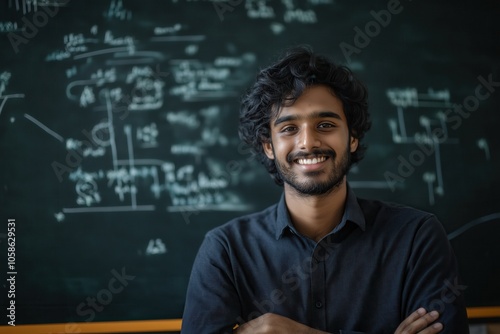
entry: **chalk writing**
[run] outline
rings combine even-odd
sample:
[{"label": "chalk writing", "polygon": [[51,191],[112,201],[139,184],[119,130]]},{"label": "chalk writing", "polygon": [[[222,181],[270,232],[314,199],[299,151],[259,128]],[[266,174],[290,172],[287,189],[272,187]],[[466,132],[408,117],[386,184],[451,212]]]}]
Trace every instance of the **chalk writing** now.
[{"label": "chalk writing", "polygon": [[[392,134],[392,139],[395,144],[416,144],[418,149],[411,152],[410,157],[414,165],[420,166],[424,161],[426,156],[434,156],[434,170],[423,172],[422,180],[427,184],[429,201],[431,205],[435,205],[435,199],[434,194],[443,196],[445,192],[444,190],[443,171],[441,153],[441,146],[448,144],[458,144],[458,138],[449,138],[449,133],[445,115],[441,110],[451,106],[449,89],[435,90],[430,88],[424,93],[419,93],[416,88],[395,88],[386,90],[387,96],[392,105],[396,106],[397,118],[390,118],[388,121],[389,127]],[[413,125],[418,124],[421,130],[415,130],[412,136],[408,134],[408,124]],[[415,115],[419,115],[417,119],[418,123],[414,121]],[[408,116],[412,116],[412,120],[408,121]],[[424,113],[424,110],[429,110],[429,112]],[[413,171],[415,166],[411,166]]]},{"label": "chalk writing", "polygon": [[490,160],[491,156],[490,155],[490,151],[488,141],[484,138],[479,138],[476,143],[478,148],[484,151],[485,158],[486,160]]},{"label": "chalk writing", "polygon": [[161,239],[157,238],[158,239],[151,239],[149,242],[145,252],[146,255],[156,255],[163,254],[167,253],[167,249],[165,245]]},{"label": "chalk writing", "polygon": [[247,15],[249,18],[256,19],[270,19],[275,17],[274,9],[266,4],[266,1],[254,0],[248,0],[245,5],[247,10]]},{"label": "chalk writing", "polygon": [[7,21],[5,22],[0,22],[0,33],[5,32],[14,32],[19,30],[17,22]]},{"label": "chalk writing", "polygon": [[129,10],[124,7],[123,2],[122,0],[112,0],[109,7],[107,11],[103,13],[103,16],[108,19],[128,20],[127,21],[132,19],[132,11]]},{"label": "chalk writing", "polygon": [[7,71],[2,71],[4,72],[0,72],[0,116],[6,104],[7,100],[14,98],[23,98],[26,96],[23,94],[5,94],[6,91],[11,77],[11,73]]},{"label": "chalk writing", "polygon": [[[208,156],[208,151],[234,145],[222,129],[225,112],[218,103],[200,108],[164,108],[168,98],[186,102],[213,101],[239,95],[247,75],[244,70],[255,63],[257,57],[250,53],[216,56],[212,59],[196,59],[199,36],[179,36],[171,35],[182,30],[181,24],[153,28],[151,42],[190,42],[183,51],[193,57],[168,57],[154,49],[141,49],[134,38],[94,25],[88,28],[89,33],[66,33],[61,42],[64,50],[51,50],[44,59],[51,62],[73,59],[63,74],[67,79],[65,92],[67,99],[85,113],[100,113],[106,118],[87,127],[90,131],[82,130],[82,136],[74,135],[64,140],[68,156],[76,161],[68,168],[62,166],[57,176],[74,185],[75,197],[60,211],[63,215],[90,212],[148,211],[165,205],[168,211],[245,210],[249,208],[231,189],[232,176],[224,170],[222,162]],[[107,18],[126,20],[122,1],[112,1]],[[154,110],[161,117],[148,122],[141,121]],[[157,152],[161,142],[169,145]],[[160,65],[167,68],[161,72]],[[154,152],[152,157],[146,152]]]}]

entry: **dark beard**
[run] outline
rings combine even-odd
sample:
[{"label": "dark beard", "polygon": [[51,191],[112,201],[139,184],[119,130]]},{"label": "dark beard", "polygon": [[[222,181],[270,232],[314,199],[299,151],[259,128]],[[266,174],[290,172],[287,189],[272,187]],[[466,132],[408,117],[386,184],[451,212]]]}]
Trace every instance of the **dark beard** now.
[{"label": "dark beard", "polygon": [[[297,193],[303,196],[314,196],[327,195],[340,186],[344,182],[344,177],[347,173],[350,167],[351,161],[350,151],[348,146],[341,156],[339,160],[335,162],[336,153],[332,150],[315,150],[307,154],[299,153],[294,155],[290,154],[287,157],[287,163],[282,163],[275,158],[275,162],[277,170],[283,181],[297,191]],[[326,155],[335,163],[333,172],[329,176],[327,180],[323,182],[310,181],[301,183],[297,181],[297,175],[292,171],[291,166],[297,158],[312,155]],[[322,171],[314,171],[304,174],[311,177],[318,176],[325,172]]]}]

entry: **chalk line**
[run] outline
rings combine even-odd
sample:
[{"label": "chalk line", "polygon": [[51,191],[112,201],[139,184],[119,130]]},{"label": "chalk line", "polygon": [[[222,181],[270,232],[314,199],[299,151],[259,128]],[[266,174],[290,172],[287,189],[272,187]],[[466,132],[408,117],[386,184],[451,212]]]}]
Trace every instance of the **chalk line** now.
[{"label": "chalk line", "polygon": [[36,119],[28,114],[24,114],[25,119],[26,118],[38,126],[43,130],[61,142],[64,142],[64,138],[60,135],[53,131]]}]

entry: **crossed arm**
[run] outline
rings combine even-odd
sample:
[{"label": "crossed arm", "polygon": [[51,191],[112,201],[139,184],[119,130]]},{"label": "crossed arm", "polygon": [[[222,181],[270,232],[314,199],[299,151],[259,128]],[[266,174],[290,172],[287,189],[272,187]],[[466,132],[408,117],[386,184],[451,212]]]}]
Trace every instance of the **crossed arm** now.
[{"label": "crossed arm", "polygon": [[[242,325],[236,329],[235,334],[282,334],[290,333],[313,334],[328,334],[328,333],[314,329],[285,317],[271,313],[267,313]],[[432,334],[439,333],[443,328],[442,323],[434,323],[437,319],[439,315],[437,311],[428,312],[423,308],[419,308],[405,319],[396,329],[395,334]]]},{"label": "crossed arm", "polygon": [[[463,334],[468,333],[467,321],[463,299],[464,286],[459,284],[456,262],[447,241],[445,232],[436,220],[427,222],[426,228],[420,228],[413,244],[414,249],[409,260],[413,267],[424,268],[420,270],[410,270],[405,277],[405,291],[401,292],[402,304],[390,321],[379,319],[385,323],[384,332],[388,330],[397,334],[425,334],[444,333]],[[275,307],[266,307],[268,313],[246,322],[244,318],[253,318],[240,309],[240,298],[232,280],[232,269],[226,240],[212,234],[205,239],[194,266],[186,300],[182,333],[200,333],[202,327],[205,333],[219,333],[224,332],[240,334],[257,333],[324,333],[291,319],[274,313]],[[399,324],[399,315],[414,311]],[[343,309],[344,317],[349,317],[349,310]],[[233,326],[236,322],[241,325],[233,332]],[[374,317],[369,323],[376,324],[378,320]],[[384,309],[378,309],[384,313],[378,313],[382,318],[385,314]],[[356,332],[347,330],[341,332],[347,334]],[[424,309],[413,310],[424,306],[429,312]],[[251,314],[267,312],[259,310]],[[351,325],[344,326],[338,327],[355,328]],[[436,309],[440,312],[430,312]],[[325,327],[332,329],[332,325]],[[332,333],[339,333],[338,329]],[[300,317],[294,317],[300,321]]]}]

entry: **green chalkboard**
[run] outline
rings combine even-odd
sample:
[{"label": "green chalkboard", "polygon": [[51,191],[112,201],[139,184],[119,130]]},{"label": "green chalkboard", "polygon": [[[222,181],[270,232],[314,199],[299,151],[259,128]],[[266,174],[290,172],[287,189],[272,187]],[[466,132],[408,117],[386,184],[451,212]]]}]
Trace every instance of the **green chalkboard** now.
[{"label": "green chalkboard", "polygon": [[[499,4],[495,1],[373,1],[361,3],[343,0],[263,1],[163,1],[141,0],[71,1],[55,0],[39,1],[9,0],[0,3],[0,303],[3,310],[15,299],[17,324],[162,319],[181,319],[191,263],[206,232],[230,219],[272,205],[281,193],[237,136],[239,100],[259,69],[270,63],[288,46],[304,44],[349,66],[368,86],[373,126],[365,140],[369,147],[365,159],[349,173],[350,184],[359,196],[399,202],[436,213],[445,226],[460,263],[468,306],[500,306],[500,176],[500,91],[498,25]],[[10,236],[15,238],[15,257],[9,256],[9,227],[15,227]],[[10,320],[2,315],[1,325]],[[14,276],[15,286],[6,280]],[[8,296],[14,286],[15,296]]]}]

